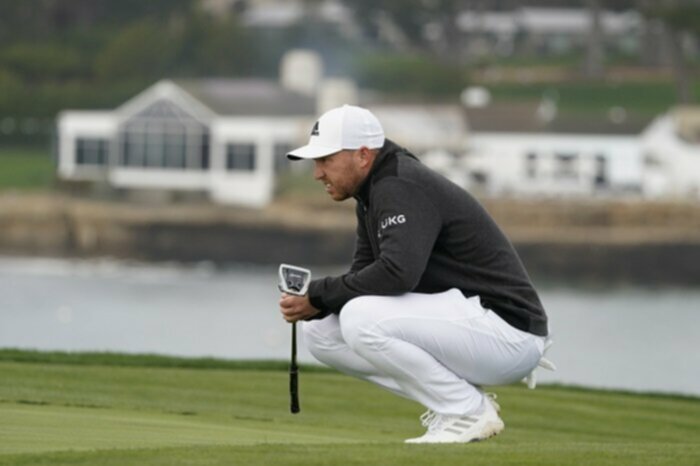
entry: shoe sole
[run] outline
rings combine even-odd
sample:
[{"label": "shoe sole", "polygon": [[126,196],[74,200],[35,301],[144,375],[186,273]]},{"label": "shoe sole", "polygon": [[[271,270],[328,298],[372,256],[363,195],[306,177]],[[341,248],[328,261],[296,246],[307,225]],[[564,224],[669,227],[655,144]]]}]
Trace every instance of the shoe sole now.
[{"label": "shoe sole", "polygon": [[505,426],[503,422],[492,422],[488,424],[484,427],[485,432],[479,437],[470,441],[470,442],[481,441],[486,440],[493,437],[497,435],[503,431]]},{"label": "shoe sole", "polygon": [[411,440],[417,440],[415,439],[411,439],[404,441],[404,443],[411,444],[424,444],[457,443],[473,443],[486,440],[493,437],[497,435],[503,431],[505,427],[503,422],[491,422],[485,425],[480,436],[469,440],[463,440],[432,442],[424,442],[408,441]]}]

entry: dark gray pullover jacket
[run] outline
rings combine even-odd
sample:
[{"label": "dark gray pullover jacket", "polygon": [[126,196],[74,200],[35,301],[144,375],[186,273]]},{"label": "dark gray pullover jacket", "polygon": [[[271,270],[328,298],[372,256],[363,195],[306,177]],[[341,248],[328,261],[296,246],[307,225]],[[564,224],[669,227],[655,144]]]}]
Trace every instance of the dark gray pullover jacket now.
[{"label": "dark gray pullover jacket", "polygon": [[547,336],[547,318],[542,305],[520,260],[512,245],[483,207],[466,191],[426,167],[406,150],[387,140],[355,197],[357,201],[357,239],[354,260],[349,272],[339,277],[329,277],[312,281],[309,288],[310,303],[322,312],[315,318],[321,318],[331,313],[339,313],[344,305],[353,298],[365,295],[399,295],[407,292],[438,293],[457,287],[466,297],[479,296],[484,307],[492,310],[512,326],[535,335]]}]

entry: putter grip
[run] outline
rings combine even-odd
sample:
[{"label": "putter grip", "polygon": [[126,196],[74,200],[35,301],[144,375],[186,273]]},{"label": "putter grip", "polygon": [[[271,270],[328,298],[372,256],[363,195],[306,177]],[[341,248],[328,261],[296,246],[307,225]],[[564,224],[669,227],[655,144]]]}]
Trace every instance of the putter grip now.
[{"label": "putter grip", "polygon": [[295,414],[300,412],[298,392],[298,369],[295,367],[291,367],[290,370],[290,405],[290,409],[291,413]]}]

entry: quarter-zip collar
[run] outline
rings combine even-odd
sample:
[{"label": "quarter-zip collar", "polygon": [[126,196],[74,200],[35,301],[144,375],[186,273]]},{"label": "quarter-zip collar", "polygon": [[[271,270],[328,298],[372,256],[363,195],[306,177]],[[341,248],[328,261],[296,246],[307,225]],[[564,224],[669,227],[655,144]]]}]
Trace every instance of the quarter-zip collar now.
[{"label": "quarter-zip collar", "polygon": [[357,192],[354,197],[361,206],[366,209],[368,206],[374,177],[382,166],[387,163],[388,160],[399,155],[399,154],[408,156],[416,159],[416,157],[407,150],[399,146],[389,139],[386,139],[384,144],[374,161],[372,166],[367,176],[362,182]]}]

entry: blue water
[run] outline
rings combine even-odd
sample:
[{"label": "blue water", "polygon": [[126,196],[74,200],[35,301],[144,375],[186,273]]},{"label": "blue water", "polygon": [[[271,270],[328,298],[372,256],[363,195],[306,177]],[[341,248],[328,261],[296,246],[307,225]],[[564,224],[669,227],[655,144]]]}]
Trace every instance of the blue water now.
[{"label": "blue water", "polygon": [[[281,318],[277,309],[276,266],[240,266],[221,271],[208,264],[192,267],[171,264],[157,265],[106,260],[76,260],[9,258],[0,257],[0,347],[79,351],[91,350],[247,359],[288,359],[290,328]],[[555,373],[539,372],[539,381],[639,391],[667,392],[700,395],[700,289],[689,289],[628,287],[605,289],[589,289],[559,284],[541,286],[540,293],[550,317],[550,325],[555,342],[548,356],[559,366]],[[302,341],[299,354],[300,361],[313,362],[313,357],[304,349]]]}]

